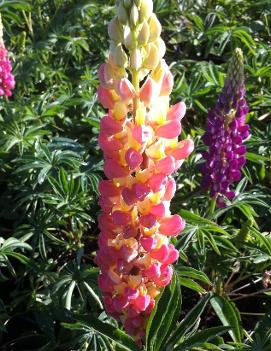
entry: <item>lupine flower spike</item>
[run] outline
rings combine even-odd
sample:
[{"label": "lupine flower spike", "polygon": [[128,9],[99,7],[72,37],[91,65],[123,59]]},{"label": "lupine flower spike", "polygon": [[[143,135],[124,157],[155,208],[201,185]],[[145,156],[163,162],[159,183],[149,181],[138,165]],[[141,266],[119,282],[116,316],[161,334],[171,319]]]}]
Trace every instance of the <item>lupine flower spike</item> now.
[{"label": "lupine flower spike", "polygon": [[125,329],[140,344],[144,341],[146,321],[155,305],[155,298],[161,293],[161,288],[169,284],[173,271],[170,265],[178,259],[178,252],[170,242],[171,237],[177,236],[185,228],[185,221],[178,215],[172,215],[170,211],[170,202],[176,190],[176,184],[172,175],[180,167],[184,160],[193,151],[193,142],[189,139],[178,142],[178,137],[181,132],[181,120],[185,114],[186,108],[183,102],[170,107],[169,96],[173,87],[173,76],[163,58],[166,46],[160,36],[162,27],[153,11],[153,2],[149,0],[122,0],[117,2],[117,16],[110,22],[108,30],[111,42],[108,60],[99,69],[100,85],[98,89],[99,100],[108,113],[101,121],[99,144],[104,154],[104,171],[108,180],[101,180],[99,187],[102,213],[99,217],[99,249],[97,253],[97,262],[100,267],[99,285],[103,294],[105,308],[108,313],[124,324]]},{"label": "lupine flower spike", "polygon": [[5,47],[3,39],[3,27],[2,23],[1,14],[0,15],[0,96],[4,95],[8,97],[12,96],[11,90],[13,90],[15,86],[15,82],[14,77],[12,74],[12,69],[10,61],[8,57],[8,53]]},{"label": "lupine flower spike", "polygon": [[228,76],[223,89],[214,108],[209,111],[206,129],[203,139],[204,143],[208,146],[208,151],[202,153],[205,161],[202,168],[203,180],[203,187],[210,189],[210,195],[216,203],[218,207],[226,207],[224,198],[232,199],[236,196],[232,188],[233,183],[240,180],[241,176],[241,168],[246,164],[246,147],[243,142],[249,137],[249,127],[246,123],[246,115],[249,110],[245,97],[244,73],[243,56],[241,49],[236,49],[230,63]]}]

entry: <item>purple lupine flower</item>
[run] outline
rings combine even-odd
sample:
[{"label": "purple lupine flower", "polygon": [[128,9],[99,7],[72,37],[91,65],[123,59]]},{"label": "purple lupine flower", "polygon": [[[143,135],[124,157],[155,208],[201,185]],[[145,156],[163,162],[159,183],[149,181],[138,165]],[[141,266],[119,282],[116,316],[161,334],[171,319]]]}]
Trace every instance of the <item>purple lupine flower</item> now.
[{"label": "purple lupine flower", "polygon": [[4,95],[8,97],[12,95],[11,90],[14,89],[15,85],[15,81],[14,77],[12,73],[12,69],[10,61],[8,56],[8,52],[5,47],[3,39],[3,28],[2,24],[1,15],[0,16],[0,96]]},{"label": "purple lupine flower", "polygon": [[225,207],[226,205],[223,196],[231,200],[235,197],[235,193],[232,188],[233,183],[240,180],[241,176],[241,168],[246,164],[246,147],[243,143],[249,136],[249,127],[246,123],[246,115],[249,110],[245,97],[244,73],[243,56],[241,49],[236,49],[230,63],[228,76],[223,89],[214,108],[209,111],[206,129],[203,139],[204,144],[208,146],[208,150],[203,153],[203,158],[206,160],[202,167],[203,180],[202,183],[203,187],[210,190],[210,196],[217,201],[218,207]]}]

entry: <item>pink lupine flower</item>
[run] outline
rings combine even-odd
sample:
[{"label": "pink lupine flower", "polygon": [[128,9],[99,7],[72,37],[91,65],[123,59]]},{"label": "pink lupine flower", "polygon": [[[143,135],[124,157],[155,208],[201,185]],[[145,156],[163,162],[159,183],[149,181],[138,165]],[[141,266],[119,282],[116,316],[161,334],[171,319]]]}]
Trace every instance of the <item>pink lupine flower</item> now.
[{"label": "pink lupine flower", "polygon": [[[182,101],[170,107],[169,96],[173,88],[173,76],[164,60],[165,46],[160,37],[161,25],[153,13],[151,0],[129,1],[119,0],[117,7],[117,16],[110,22],[109,31],[111,43],[108,61],[99,68],[100,85],[98,89],[98,97],[101,103],[109,112],[102,118],[100,127],[99,144],[104,154],[104,171],[108,180],[102,180],[99,185],[100,197],[99,203],[103,211],[99,218],[100,235],[98,241],[99,249],[97,253],[96,261],[100,268],[99,286],[104,297],[104,305],[107,312],[123,324],[126,331],[133,336],[140,346],[144,343],[144,332],[148,318],[155,305],[155,300],[163,287],[169,284],[173,273],[171,265],[178,260],[179,253],[171,243],[171,238],[180,234],[185,226],[185,221],[179,216],[170,213],[170,203],[176,191],[176,183],[172,175],[193,150],[193,143],[190,139],[178,141],[181,130],[181,121],[187,109]],[[132,32],[128,39],[127,32]]]},{"label": "pink lupine flower", "polygon": [[15,86],[15,81],[14,77],[12,73],[12,69],[10,61],[8,56],[8,52],[5,47],[3,39],[3,27],[2,23],[1,14],[0,15],[0,96],[6,95],[4,96],[10,97],[12,94],[11,90],[13,90]]}]

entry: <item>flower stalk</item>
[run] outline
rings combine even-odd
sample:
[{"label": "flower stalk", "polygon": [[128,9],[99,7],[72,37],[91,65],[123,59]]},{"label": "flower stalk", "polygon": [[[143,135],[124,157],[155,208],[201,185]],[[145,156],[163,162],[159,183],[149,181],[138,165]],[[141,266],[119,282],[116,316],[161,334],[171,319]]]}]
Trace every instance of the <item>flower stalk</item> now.
[{"label": "flower stalk", "polygon": [[177,171],[193,149],[193,142],[189,139],[178,141],[181,130],[181,121],[185,114],[186,108],[183,102],[170,106],[170,97],[173,87],[173,77],[164,59],[165,45],[161,37],[161,26],[153,10],[153,2],[149,0],[118,0],[117,5],[117,16],[110,22],[108,30],[111,41],[108,59],[99,69],[100,85],[98,89],[99,101],[108,112],[102,119],[99,138],[99,144],[104,154],[104,170],[107,180],[102,180],[99,185],[100,197],[99,203],[103,211],[99,218],[99,247],[96,260],[101,270],[99,278],[99,287],[103,293],[105,310],[123,324],[125,329],[141,345],[144,341],[147,320],[163,287],[170,283],[173,272],[171,265],[178,259],[178,252],[171,243],[171,238],[181,233],[185,226],[185,221],[178,215],[172,215],[170,211],[170,202],[176,192],[176,184],[172,174]]},{"label": "flower stalk", "polygon": [[202,140],[209,149],[202,154],[205,161],[202,168],[203,180],[203,187],[210,190],[211,202],[212,208],[215,209],[215,206],[222,207],[226,206],[225,199],[234,199],[235,193],[232,189],[233,183],[240,180],[241,176],[241,170],[246,162],[246,147],[243,142],[249,137],[249,127],[246,123],[246,115],[249,110],[245,97],[244,71],[243,55],[241,49],[236,49],[233,54],[229,67],[229,72],[223,89],[214,108],[209,111],[206,130]]}]

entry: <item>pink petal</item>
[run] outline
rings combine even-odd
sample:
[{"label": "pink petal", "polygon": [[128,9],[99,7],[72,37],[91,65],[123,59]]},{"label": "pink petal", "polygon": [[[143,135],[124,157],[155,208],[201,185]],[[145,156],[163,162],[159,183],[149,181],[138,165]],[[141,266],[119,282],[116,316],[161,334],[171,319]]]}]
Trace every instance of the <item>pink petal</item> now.
[{"label": "pink petal", "polygon": [[135,194],[136,198],[140,201],[143,201],[150,192],[150,190],[149,186],[141,183],[135,183],[134,185],[133,183],[132,189]]},{"label": "pink petal", "polygon": [[124,78],[120,80],[117,85],[117,92],[120,96],[122,100],[130,100],[134,97],[135,93],[134,87],[130,81],[126,78]]},{"label": "pink petal", "polygon": [[161,267],[161,274],[160,278],[155,281],[156,284],[161,287],[167,286],[170,282],[173,274],[173,270],[171,266],[163,266],[165,267]]},{"label": "pink petal", "polygon": [[140,240],[140,242],[142,246],[144,249],[144,250],[148,251],[148,252],[152,250],[156,247],[157,243],[157,239],[153,237],[142,237]]},{"label": "pink petal", "polygon": [[146,214],[148,215],[141,216],[139,219],[139,221],[142,226],[147,228],[151,228],[155,225],[156,221],[156,217],[155,216],[151,214]]},{"label": "pink petal", "polygon": [[101,132],[98,139],[99,145],[101,149],[102,149],[104,153],[111,154],[109,153],[113,154],[114,152],[119,150],[122,149],[123,145],[122,144],[119,140],[109,138],[108,136]]},{"label": "pink petal", "polygon": [[129,299],[127,300],[132,300],[136,299],[139,295],[138,289],[133,289],[128,287],[128,288],[125,289],[125,296]]},{"label": "pink petal", "polygon": [[169,175],[173,173],[175,169],[175,161],[173,157],[172,156],[168,156],[164,158],[157,162],[156,167],[158,172],[161,173],[166,174],[164,175]]},{"label": "pink petal", "polygon": [[129,171],[120,165],[119,165],[117,161],[112,159],[106,159],[104,165],[104,172],[106,176],[108,179],[119,178],[125,177],[129,175]]},{"label": "pink petal", "polygon": [[114,119],[111,115],[107,115],[101,119],[100,126],[101,132],[108,136],[112,136],[116,134],[121,132],[123,129],[122,125]]},{"label": "pink petal", "polygon": [[99,191],[102,196],[114,197],[118,197],[120,193],[120,192],[119,188],[116,187],[112,181],[105,180],[101,180],[99,183]]},{"label": "pink petal", "polygon": [[122,195],[123,199],[128,206],[130,206],[136,203],[137,201],[137,199],[135,195],[134,191],[126,187],[122,191]]},{"label": "pink petal", "polygon": [[132,133],[133,137],[139,144],[143,144],[147,142],[149,138],[150,134],[150,133],[149,129],[145,126],[137,126],[133,128]]},{"label": "pink petal", "polygon": [[97,90],[98,98],[100,102],[105,109],[113,109],[114,105],[114,100],[111,91],[101,86],[99,86]]},{"label": "pink petal", "polygon": [[186,106],[184,102],[180,102],[175,105],[171,107],[168,113],[167,118],[169,120],[174,120],[176,119],[180,121],[185,115],[186,111]]},{"label": "pink petal", "polygon": [[119,225],[128,225],[130,223],[131,219],[131,214],[129,212],[119,211],[115,211],[112,215],[112,219],[114,224]]},{"label": "pink petal", "polygon": [[159,261],[159,262],[163,262],[167,260],[168,258],[169,253],[169,249],[167,245],[163,244],[159,249],[155,250],[150,253],[151,257]]},{"label": "pink petal", "polygon": [[161,275],[160,264],[156,263],[155,263],[150,266],[150,267],[145,270],[144,271],[144,275],[150,279],[155,280],[153,279],[158,279],[160,276]]},{"label": "pink petal", "polygon": [[178,145],[176,149],[171,152],[172,156],[177,160],[182,160],[186,158],[193,152],[194,148],[194,144],[192,140],[191,139],[188,139],[181,141]]},{"label": "pink petal", "polygon": [[151,313],[155,306],[155,300],[152,298],[149,305],[145,311],[145,312],[147,315],[151,314]]},{"label": "pink petal", "polygon": [[114,309],[118,312],[123,312],[123,309],[127,307],[129,303],[129,302],[126,296],[118,296],[114,298],[113,297],[113,301],[112,299]]},{"label": "pink petal", "polygon": [[179,251],[175,249],[174,245],[170,244],[169,246],[169,250],[170,250],[168,258],[164,263],[164,265],[169,265],[177,261],[179,257]]},{"label": "pink petal", "polygon": [[155,193],[162,190],[165,185],[166,185],[167,181],[167,177],[165,175],[161,174],[158,174],[151,176],[149,180],[148,179],[148,183],[152,191]]},{"label": "pink petal", "polygon": [[168,72],[165,72],[162,83],[160,94],[162,96],[169,96],[171,93],[173,88],[174,82],[173,76],[172,75],[170,71],[166,71]]},{"label": "pink petal", "polygon": [[131,148],[126,152],[125,157],[126,161],[130,169],[133,170],[140,166],[140,165],[143,161],[143,158],[141,154],[132,148]]},{"label": "pink petal", "polygon": [[163,199],[165,201],[171,201],[175,194],[176,190],[176,183],[174,179],[173,178],[169,178],[166,185],[165,193]]},{"label": "pink petal", "polygon": [[164,203],[160,203],[160,204],[155,205],[151,208],[150,213],[154,215],[157,218],[161,218],[165,216],[165,213],[166,211]]},{"label": "pink petal", "polygon": [[134,305],[136,308],[138,310],[142,312],[146,310],[149,304],[151,299],[149,295],[142,295],[144,296],[140,296],[135,300],[134,301]]},{"label": "pink petal", "polygon": [[151,103],[153,95],[154,95],[155,84],[153,80],[149,77],[148,78],[143,85],[140,91],[140,99],[146,103],[148,105]]},{"label": "pink petal", "polygon": [[163,218],[160,223],[160,229],[159,229],[162,235],[163,234],[169,236],[177,236],[185,227],[185,221],[178,215],[174,215],[166,218]]},{"label": "pink petal", "polygon": [[177,137],[181,132],[181,125],[180,121],[176,120],[172,120],[174,121],[170,121],[165,124],[161,126],[156,130],[156,134],[157,136],[165,138],[170,139]]}]

